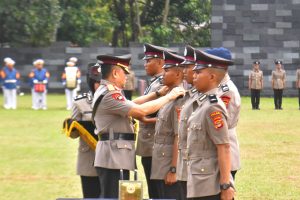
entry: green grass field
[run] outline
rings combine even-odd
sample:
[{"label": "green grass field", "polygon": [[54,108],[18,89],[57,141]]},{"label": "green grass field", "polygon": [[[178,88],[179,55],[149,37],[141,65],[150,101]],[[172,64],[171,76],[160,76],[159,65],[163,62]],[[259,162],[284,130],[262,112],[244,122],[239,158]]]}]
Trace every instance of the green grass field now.
[{"label": "green grass field", "polygon": [[[69,111],[65,111],[65,99],[63,95],[48,95],[48,111],[31,111],[31,96],[24,96],[18,97],[18,110],[5,110],[0,107],[0,199],[21,200],[37,199],[42,200],[55,199],[59,197],[81,197],[80,178],[75,175],[77,140],[72,140],[61,134],[62,122],[65,117],[69,116]],[[284,98],[283,103],[284,111],[273,110],[273,99],[263,98],[261,104],[262,111],[251,111],[250,99],[246,97],[242,99],[242,108],[240,121],[238,127],[242,161],[242,169],[237,173],[236,178],[237,200],[296,200],[300,199],[300,114],[296,98]],[[141,179],[143,179],[140,162],[138,163]],[[0,103],[4,102],[2,96],[0,96]]]}]

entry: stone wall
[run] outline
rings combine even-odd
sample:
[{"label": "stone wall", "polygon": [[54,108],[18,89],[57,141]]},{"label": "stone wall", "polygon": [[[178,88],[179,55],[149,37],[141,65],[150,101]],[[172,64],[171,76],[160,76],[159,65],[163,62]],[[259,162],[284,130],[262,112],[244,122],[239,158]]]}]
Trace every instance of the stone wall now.
[{"label": "stone wall", "polygon": [[[3,58],[10,57],[16,61],[15,68],[20,71],[21,77],[21,87],[22,91],[28,92],[30,90],[29,86],[29,82],[28,75],[33,68],[32,62],[36,59],[41,58],[45,60],[45,68],[47,68],[51,75],[49,83],[49,92],[63,92],[64,89],[61,83],[61,75],[64,69],[66,61],[73,56],[77,57],[79,60],[79,66],[82,72],[82,89],[86,90],[86,71],[86,67],[88,63],[92,62],[96,62],[96,56],[102,54],[113,54],[117,55],[128,54],[132,54],[132,67],[138,79],[142,79],[146,80],[147,78],[144,68],[144,61],[141,59],[144,57],[143,46],[142,44],[138,44],[132,43],[129,48],[114,48],[105,46],[95,45],[87,48],[75,47],[68,47],[69,43],[67,42],[58,42],[47,48],[0,48],[0,61],[3,61]],[[184,46],[180,46],[176,45],[176,46],[170,48],[182,54],[184,50]]]},{"label": "stone wall", "polygon": [[279,59],[283,60],[284,65],[287,75],[287,88],[283,94],[290,96],[298,94],[295,88],[296,70],[299,66],[300,62],[299,55],[300,51],[300,0],[287,0],[283,1],[279,0],[212,0],[212,15],[211,22],[212,33],[211,40],[212,38],[211,47],[223,46],[231,50],[236,64],[231,68],[230,73],[234,81],[243,95],[248,95],[249,91],[247,90],[249,73],[252,67],[252,62],[257,59],[261,61],[261,68],[264,73],[264,82],[265,88],[262,95],[268,96],[273,94],[271,87],[271,72],[274,68],[274,60]]}]

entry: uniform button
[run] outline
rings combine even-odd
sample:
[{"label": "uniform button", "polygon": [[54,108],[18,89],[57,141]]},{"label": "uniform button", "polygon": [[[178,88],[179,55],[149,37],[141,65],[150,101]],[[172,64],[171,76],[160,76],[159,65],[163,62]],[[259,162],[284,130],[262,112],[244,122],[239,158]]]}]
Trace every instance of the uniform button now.
[{"label": "uniform button", "polygon": [[206,171],[202,168],[201,171],[202,172]]},{"label": "uniform button", "polygon": [[184,120],[187,120],[187,117],[185,117]]},{"label": "uniform button", "polygon": [[159,118],[156,120],[159,121]]},{"label": "uniform button", "polygon": [[123,146],[127,148],[127,145],[126,144]]},{"label": "uniform button", "polygon": [[191,115],[194,115],[194,112],[192,112]]},{"label": "uniform button", "polygon": [[190,129],[191,128],[187,128],[188,132]]},{"label": "uniform button", "polygon": [[150,132],[149,134],[148,132],[148,136],[151,136]]},{"label": "uniform button", "polygon": [[166,154],[163,152],[162,155],[163,156]]}]

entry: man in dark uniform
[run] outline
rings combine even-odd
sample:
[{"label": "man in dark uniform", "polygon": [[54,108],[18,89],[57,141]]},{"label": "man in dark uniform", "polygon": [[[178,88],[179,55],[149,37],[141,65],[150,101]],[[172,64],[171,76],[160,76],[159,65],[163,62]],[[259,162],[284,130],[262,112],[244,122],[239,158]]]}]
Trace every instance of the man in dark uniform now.
[{"label": "man in dark uniform", "polygon": [[97,57],[100,70],[102,74],[101,84],[95,93],[93,103],[93,112],[96,129],[94,133],[98,135],[99,140],[96,147],[95,166],[100,179],[101,187],[101,197],[106,198],[118,198],[118,182],[120,179],[120,169],[123,169],[123,175],[124,179],[129,179],[129,170],[135,170],[135,136],[131,117],[142,120],[145,116],[155,112],[161,107],[179,96],[184,94],[184,90],[178,87],[173,89],[170,93],[157,99],[157,97],[166,93],[165,87],[157,92],[152,92],[146,95],[140,97],[132,101],[126,100],[121,91],[125,84],[130,60],[130,57],[101,55]]},{"label": "man in dark uniform", "polygon": [[227,121],[227,114],[225,105],[218,96],[218,87],[225,75],[227,67],[234,63],[230,60],[223,58],[224,51],[218,52],[218,56],[203,52],[196,51],[196,63],[193,83],[195,88],[202,93],[194,103],[196,108],[189,118],[187,123],[188,127],[187,142],[188,166],[187,189],[187,197],[194,200],[232,200],[234,196],[234,192],[230,170],[231,170],[231,161],[230,148]]},{"label": "man in dark uniform", "polygon": [[[187,184],[187,160],[186,153],[187,131],[187,120],[191,114],[193,110],[193,104],[194,99],[198,97],[198,92],[193,86],[187,90],[185,95],[182,101],[183,105],[180,114],[178,133],[178,154],[176,174],[176,178],[180,187],[182,195],[182,199],[186,199],[187,193],[186,182]],[[184,79],[186,83],[192,86],[193,84],[193,69],[195,65],[194,56],[194,48],[188,45],[185,48],[184,54],[185,60],[181,64],[183,68]]]},{"label": "man in dark uniform", "polygon": [[[151,179],[155,180],[155,184],[157,188],[159,195],[159,199],[175,199],[180,200],[182,197],[179,186],[176,179],[176,171],[178,148],[178,117],[182,104],[180,100],[170,102],[161,108],[158,113],[158,117],[155,128],[154,144],[153,149],[152,158]],[[182,85],[183,75],[182,67],[179,65],[184,61],[184,57],[164,51],[164,58],[165,62],[164,66],[163,83],[171,89]]]},{"label": "man in dark uniform", "polygon": [[[100,182],[95,168],[93,164],[95,157],[95,150],[90,147],[88,143],[84,141],[83,136],[79,137],[79,143],[77,165],[77,174],[80,175],[83,195],[84,198],[98,198],[100,195]],[[91,63],[88,68],[87,79],[87,83],[89,87],[90,91],[89,93],[84,93],[78,96],[74,99],[74,103],[72,109],[72,115],[71,120],[68,120],[69,123],[76,121],[80,123],[86,127],[84,128],[92,133],[89,134],[94,135],[93,131],[95,127],[92,122],[92,107],[93,95],[100,84],[101,77],[98,71],[98,67],[94,67],[95,63]],[[80,131],[75,128],[71,130],[70,137],[72,138],[78,138],[80,135]]]},{"label": "man in dark uniform", "polygon": [[[138,138],[136,150],[137,155],[141,156],[141,160],[144,170],[145,176],[147,181],[149,198],[153,199],[154,198],[158,198],[158,193],[155,187],[153,182],[150,178],[151,173],[152,151],[154,141],[155,125],[157,112],[152,114],[143,119],[144,122],[140,121]],[[144,95],[154,92],[158,91],[162,86],[162,80],[163,70],[162,68],[164,64],[163,53],[164,50],[169,51],[173,51],[168,49],[161,47],[145,43],[144,46],[144,51],[145,57],[144,55],[145,64],[144,64],[147,75],[151,76],[150,85],[145,89]]]}]

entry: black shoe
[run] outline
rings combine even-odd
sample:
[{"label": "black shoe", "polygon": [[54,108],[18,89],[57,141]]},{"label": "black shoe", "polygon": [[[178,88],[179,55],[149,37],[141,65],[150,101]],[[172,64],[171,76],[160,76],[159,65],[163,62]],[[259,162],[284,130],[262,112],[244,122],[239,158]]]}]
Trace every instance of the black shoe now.
[{"label": "black shoe", "polygon": [[260,110],[260,108],[258,107],[255,109]]},{"label": "black shoe", "polygon": [[279,110],[283,110],[283,108],[279,108]]}]

